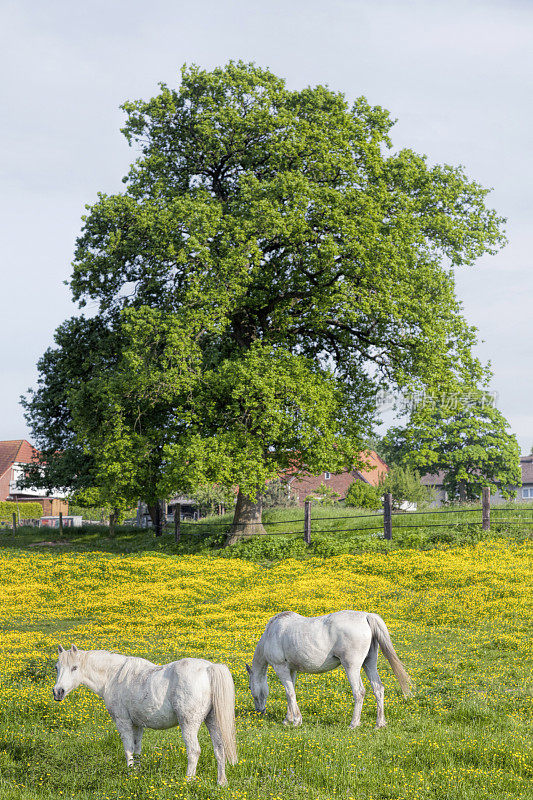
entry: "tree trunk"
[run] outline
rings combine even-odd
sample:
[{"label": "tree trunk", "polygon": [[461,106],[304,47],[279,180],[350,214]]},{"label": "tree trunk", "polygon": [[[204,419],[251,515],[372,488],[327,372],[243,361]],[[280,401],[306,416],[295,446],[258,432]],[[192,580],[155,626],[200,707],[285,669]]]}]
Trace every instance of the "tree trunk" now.
[{"label": "tree trunk", "polygon": [[262,524],[262,516],[263,498],[258,489],[257,498],[254,500],[245,495],[239,490],[232,525],[225,545],[231,545],[242,539],[250,537],[257,534],[266,534],[266,531]]},{"label": "tree trunk", "polygon": [[465,482],[460,480],[459,485],[459,499],[461,503],[465,503],[467,499]]},{"label": "tree trunk", "polygon": [[148,508],[152,522],[155,536],[158,537],[162,536],[163,529],[162,528],[162,513],[161,502],[156,503],[148,506]]}]

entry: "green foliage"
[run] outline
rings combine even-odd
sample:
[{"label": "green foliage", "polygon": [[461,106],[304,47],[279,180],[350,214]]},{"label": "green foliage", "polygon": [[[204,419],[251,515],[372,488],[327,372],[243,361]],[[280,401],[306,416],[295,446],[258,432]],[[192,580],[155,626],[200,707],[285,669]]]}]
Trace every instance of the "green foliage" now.
[{"label": "green foliage", "polygon": [[350,486],[346,495],[346,505],[365,509],[376,510],[383,507],[383,491],[379,488],[359,480],[355,480]]},{"label": "green foliage", "polygon": [[281,508],[298,507],[298,502],[295,496],[291,494],[289,485],[278,478],[267,483],[263,498],[263,508]]},{"label": "green foliage", "polygon": [[11,522],[13,513],[17,515],[17,520],[39,519],[41,518],[43,511],[41,503],[35,502],[23,502],[19,503],[12,501],[0,501],[0,521],[4,521]]},{"label": "green foliage", "polygon": [[333,506],[337,504],[341,495],[330,486],[325,484],[322,482],[313,494],[308,495],[305,500],[317,505],[326,506]]},{"label": "green foliage", "polygon": [[110,509],[103,506],[93,506],[81,504],[76,499],[74,502],[70,501],[69,504],[69,512],[74,516],[82,516],[84,519],[94,521],[105,523],[109,516]]},{"label": "green foliage", "polygon": [[414,503],[423,506],[429,504],[434,498],[434,493],[431,488],[423,485],[420,481],[420,474],[406,467],[396,466],[392,466],[380,485],[381,492],[390,492],[392,496],[393,506],[399,508],[403,502]]},{"label": "green foliage", "polygon": [[120,195],[102,195],[88,211],[77,242],[70,288],[81,307],[90,301],[97,316],[69,320],[58,329],[55,346],[40,359],[38,389],[24,400],[47,484],[98,493],[94,501],[120,510],[140,498],[150,504],[181,489],[190,493],[207,484],[237,485],[251,497],[293,463],[296,452],[310,473],[356,467],[364,436],[370,433],[376,417],[376,392],[383,387],[452,388],[462,381],[477,381],[483,371],[470,352],[476,336],[462,316],[450,267],[473,263],[481,254],[495,252],[504,241],[501,218],[485,206],[486,189],[467,179],[460,167],[432,166],[410,150],[391,152],[389,113],[360,97],[350,108],[344,96],[323,86],[290,91],[279,77],[254,65],[234,62],[210,72],[184,67],[180,88],[164,86],[152,100],[125,103],[125,137],[139,151]]},{"label": "green foliage", "polygon": [[197,488],[191,495],[191,499],[194,499],[199,508],[202,515],[217,513],[219,507],[223,507],[229,510],[234,507],[236,498],[235,491],[231,488],[225,487],[219,484],[212,485],[206,484]]},{"label": "green foliage", "polygon": [[513,496],[515,487],[521,483],[520,452],[515,436],[507,432],[508,422],[493,404],[491,397],[481,391],[471,392],[467,395],[454,398],[454,404],[438,403],[422,403],[413,410],[407,425],[403,428],[392,428],[384,438],[387,447],[397,462],[411,469],[418,470],[424,475],[445,471],[444,486],[450,499],[478,499],[484,486],[489,486],[492,491],[500,490],[505,498]]}]

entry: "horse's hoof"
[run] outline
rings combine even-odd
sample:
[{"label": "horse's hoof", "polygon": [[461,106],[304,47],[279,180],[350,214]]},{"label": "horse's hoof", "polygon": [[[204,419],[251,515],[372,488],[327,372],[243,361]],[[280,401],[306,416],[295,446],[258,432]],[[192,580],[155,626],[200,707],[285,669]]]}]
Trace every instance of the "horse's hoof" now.
[{"label": "horse's hoof", "polygon": [[228,786],[228,782],[227,779],[225,779],[221,781],[218,781],[218,786],[222,788]]},{"label": "horse's hoof", "polygon": [[384,723],[378,724],[376,724],[375,728],[376,730],[383,729],[387,727],[387,723],[385,721]]},{"label": "horse's hoof", "polygon": [[353,730],[361,726],[361,723],[359,722],[357,723],[351,723],[348,728]]}]

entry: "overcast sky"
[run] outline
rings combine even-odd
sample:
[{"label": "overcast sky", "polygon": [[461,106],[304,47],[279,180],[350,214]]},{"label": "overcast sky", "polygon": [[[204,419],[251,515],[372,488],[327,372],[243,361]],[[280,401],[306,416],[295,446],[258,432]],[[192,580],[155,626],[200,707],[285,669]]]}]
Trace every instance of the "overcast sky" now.
[{"label": "overcast sky", "polygon": [[523,453],[533,445],[533,364],[531,255],[533,248],[530,217],[533,200],[532,118],[533,0],[283,0],[83,0],[0,0],[1,127],[0,300],[0,440],[29,437],[18,398],[36,379],[36,360],[52,342],[54,329],[75,311],[63,281],[69,277],[74,244],[85,204],[94,202],[98,191],[117,192],[133,154],[120,133],[122,101],[155,95],[159,80],[176,86],[183,62],[212,68],[233,59],[252,60],[285,78],[291,89],[323,82],[353,98],[364,94],[370,102],[386,107],[398,121],[392,133],[395,148],[408,146],[437,163],[464,164],[468,175],[494,190],[487,201],[507,218],[508,246],[499,254],[457,272],[457,288],[468,320],[479,328],[479,357],[492,362],[498,405],[518,437]]}]

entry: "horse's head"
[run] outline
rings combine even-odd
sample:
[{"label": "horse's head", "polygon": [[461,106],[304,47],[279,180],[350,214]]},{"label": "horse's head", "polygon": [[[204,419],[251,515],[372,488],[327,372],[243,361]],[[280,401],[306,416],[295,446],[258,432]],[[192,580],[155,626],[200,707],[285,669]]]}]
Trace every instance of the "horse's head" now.
[{"label": "horse's head", "polygon": [[265,713],[267,700],[269,691],[268,686],[266,669],[264,673],[259,675],[246,663],[246,667],[249,678],[249,688],[253,698],[256,711],[261,714]]},{"label": "horse's head", "polygon": [[55,685],[53,689],[54,700],[59,701],[63,700],[66,696],[69,693],[79,685],[81,681],[80,668],[80,655],[78,650],[74,644],[70,650],[64,650],[61,645],[58,648],[59,657],[56,665],[57,673],[57,677]]}]

